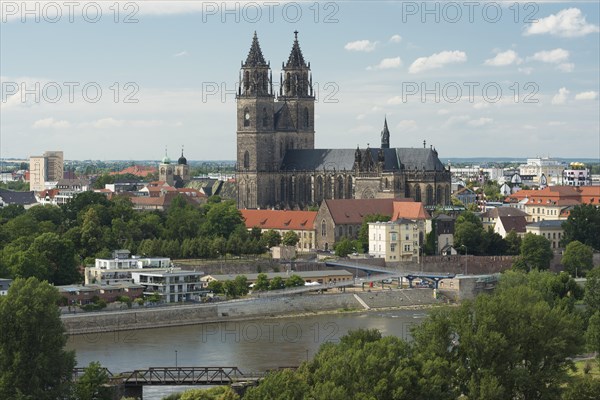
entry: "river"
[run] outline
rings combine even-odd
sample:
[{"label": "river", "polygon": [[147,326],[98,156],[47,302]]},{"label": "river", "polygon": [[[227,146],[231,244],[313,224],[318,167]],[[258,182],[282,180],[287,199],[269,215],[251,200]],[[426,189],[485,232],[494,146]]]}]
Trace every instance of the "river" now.
[{"label": "river", "polygon": [[[178,366],[237,366],[243,371],[259,371],[288,366],[296,366],[315,355],[322,343],[337,341],[350,330],[361,328],[379,329],[383,334],[410,339],[410,327],[421,322],[426,316],[426,310],[397,310],[381,312],[370,311],[266,319],[127,331],[71,336],[68,341],[67,349],[76,351],[78,366],[86,366],[93,361],[98,361],[113,373],[153,367]],[[173,391],[166,388],[144,388],[144,400],[158,399]],[[181,386],[175,391],[182,391]]]}]

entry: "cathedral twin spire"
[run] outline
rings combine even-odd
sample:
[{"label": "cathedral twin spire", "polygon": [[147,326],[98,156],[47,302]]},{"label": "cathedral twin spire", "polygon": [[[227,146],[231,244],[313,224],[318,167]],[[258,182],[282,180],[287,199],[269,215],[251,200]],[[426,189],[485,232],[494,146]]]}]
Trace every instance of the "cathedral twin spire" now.
[{"label": "cathedral twin spire", "polygon": [[[272,95],[272,77],[270,71],[270,63],[266,62],[260,46],[256,31],[255,30],[252,42],[246,61],[242,65],[242,69],[240,79],[240,85],[238,91],[238,95]],[[279,95],[287,97],[313,97],[312,82],[312,76],[310,73],[310,65],[305,62],[298,40],[298,31],[294,31],[295,37],[292,48],[287,63],[282,63],[282,73],[280,77],[280,88]]]}]

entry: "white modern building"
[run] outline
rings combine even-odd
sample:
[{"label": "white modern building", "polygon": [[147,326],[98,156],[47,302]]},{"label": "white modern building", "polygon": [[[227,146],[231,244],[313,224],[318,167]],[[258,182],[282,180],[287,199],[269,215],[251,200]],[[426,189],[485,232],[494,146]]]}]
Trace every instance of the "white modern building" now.
[{"label": "white modern building", "polygon": [[135,283],[144,286],[144,295],[149,295],[158,294],[162,302],[171,303],[176,302],[195,301],[199,300],[201,295],[207,293],[200,278],[205,275],[204,272],[192,271],[185,271],[178,269],[169,269],[169,270],[149,272],[151,271],[136,271],[132,272],[132,278]]},{"label": "white modern building", "polygon": [[560,161],[546,157],[544,158],[535,158],[527,159],[526,164],[519,165],[519,172],[521,176],[533,176],[533,183],[540,185],[543,175],[546,178],[548,185],[558,185],[562,183],[563,171],[565,170],[565,166]]},{"label": "white modern building", "polygon": [[162,257],[142,257],[136,256],[130,257],[130,250],[115,250],[113,253],[113,258],[107,259],[95,259],[95,267],[85,267],[85,284],[114,284],[120,282],[132,282],[132,272],[136,270],[163,271],[171,267],[171,262],[170,258]]}]

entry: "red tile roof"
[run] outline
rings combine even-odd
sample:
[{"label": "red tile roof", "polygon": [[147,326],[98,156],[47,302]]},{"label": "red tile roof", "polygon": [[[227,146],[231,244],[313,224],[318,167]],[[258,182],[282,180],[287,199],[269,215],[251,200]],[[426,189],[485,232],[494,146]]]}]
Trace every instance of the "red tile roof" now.
[{"label": "red tile roof", "polygon": [[596,186],[584,186],[580,187],[566,186],[552,186],[539,190],[521,190],[506,197],[505,202],[510,202],[515,203],[528,198],[528,204],[533,203],[548,204],[548,201],[555,202],[559,205],[594,204],[600,204],[600,187]]},{"label": "red tile roof", "polygon": [[155,167],[134,165],[124,169],[122,171],[118,172],[113,172],[109,174],[111,175],[124,174],[130,174],[142,177],[146,177],[148,174],[152,174],[157,172],[159,170]]},{"label": "red tile roof", "polygon": [[310,230],[314,229],[315,220],[317,215],[317,211],[300,211],[278,210],[250,210],[244,209],[240,210],[245,221],[246,227],[249,229],[255,227],[263,229],[296,230]]},{"label": "red tile roof", "polygon": [[425,210],[422,203],[420,202],[394,201],[393,206],[393,213],[392,220],[404,219],[415,220],[419,220],[431,218]]},{"label": "red tile roof", "polygon": [[343,224],[353,224],[357,225],[362,223],[364,217],[368,215],[377,214],[392,216],[394,211],[394,199],[327,199],[325,203],[336,225]]}]

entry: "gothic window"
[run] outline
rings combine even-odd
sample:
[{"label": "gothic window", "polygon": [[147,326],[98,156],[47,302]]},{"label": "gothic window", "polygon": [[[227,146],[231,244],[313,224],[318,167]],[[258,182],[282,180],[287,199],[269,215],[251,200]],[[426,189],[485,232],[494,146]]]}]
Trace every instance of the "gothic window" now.
[{"label": "gothic window", "polygon": [[308,76],[306,72],[303,74],[302,89],[302,95],[308,95]]},{"label": "gothic window", "polygon": [[419,185],[417,185],[419,184],[415,185],[415,196],[414,198],[416,202],[420,202],[421,200],[421,189]]},{"label": "gothic window", "polygon": [[353,229],[352,226],[349,226],[348,229],[348,236],[352,237],[353,233]]},{"label": "gothic window", "polygon": [[249,110],[250,109],[246,108],[244,110],[244,116],[243,114],[244,122],[244,127],[249,127],[250,125],[250,115]]},{"label": "gothic window", "polygon": [[426,190],[426,205],[432,205],[434,204],[433,197],[433,189],[431,185],[427,185]]},{"label": "gothic window", "polygon": [[321,176],[316,177],[315,192],[315,201],[316,203],[320,203],[323,198],[323,180]]},{"label": "gothic window", "polygon": [[288,95],[290,94],[291,84],[291,78],[290,73],[287,73],[286,80],[286,93],[284,94]]},{"label": "gothic window", "polygon": [[346,190],[346,198],[348,199],[352,199],[353,197],[353,190],[352,177],[348,177],[347,179]]},{"label": "gothic window", "polygon": [[245,71],[244,76],[244,88],[246,92],[250,89],[249,88],[250,76],[249,71]]},{"label": "gothic window", "polygon": [[263,127],[267,127],[268,125],[268,117],[266,108],[263,108],[262,125]]},{"label": "gothic window", "polygon": [[249,169],[250,160],[249,157],[249,152],[247,151],[245,151],[243,161],[243,165],[245,169]]},{"label": "gothic window", "polygon": [[309,112],[307,107],[305,107],[304,110],[304,127],[307,128],[309,127],[310,123],[309,116]]},{"label": "gothic window", "polygon": [[409,186],[408,183],[405,187],[405,198],[411,198],[410,184]]},{"label": "gothic window", "polygon": [[343,236],[343,227],[341,226],[339,226],[338,232],[338,236],[341,237]]},{"label": "gothic window", "polygon": [[298,202],[300,203],[304,203],[305,201],[306,196],[305,189],[305,178],[304,176],[300,176],[299,178],[298,176]]},{"label": "gothic window", "polygon": [[266,70],[263,74],[263,90],[264,92],[268,92],[268,76]]},{"label": "gothic window", "polygon": [[437,204],[445,204],[445,201],[443,201],[443,195],[442,186],[437,186],[436,195],[436,200]]},{"label": "gothic window", "polygon": [[325,220],[322,220],[321,227],[321,234],[323,237],[326,236],[326,224]]},{"label": "gothic window", "polygon": [[445,188],[445,204],[449,204],[448,203],[450,199],[450,188],[451,187],[447,186]]},{"label": "gothic window", "polygon": [[385,189],[388,189],[389,187],[389,182],[388,178],[385,178]]},{"label": "gothic window", "polygon": [[280,202],[286,203],[286,191],[285,178],[283,177],[281,177],[280,182]]},{"label": "gothic window", "polygon": [[280,157],[283,158],[284,154],[284,149],[283,140],[280,140]]},{"label": "gothic window", "polygon": [[290,141],[290,149],[294,149],[294,143],[293,139],[291,140]]},{"label": "gothic window", "polygon": [[339,176],[337,179],[337,192],[335,197],[339,199],[343,199],[344,197],[344,184],[342,176]]},{"label": "gothic window", "polygon": [[294,190],[294,182],[293,177],[289,177],[288,180],[288,184],[289,202],[293,204],[295,197],[296,194]]}]

